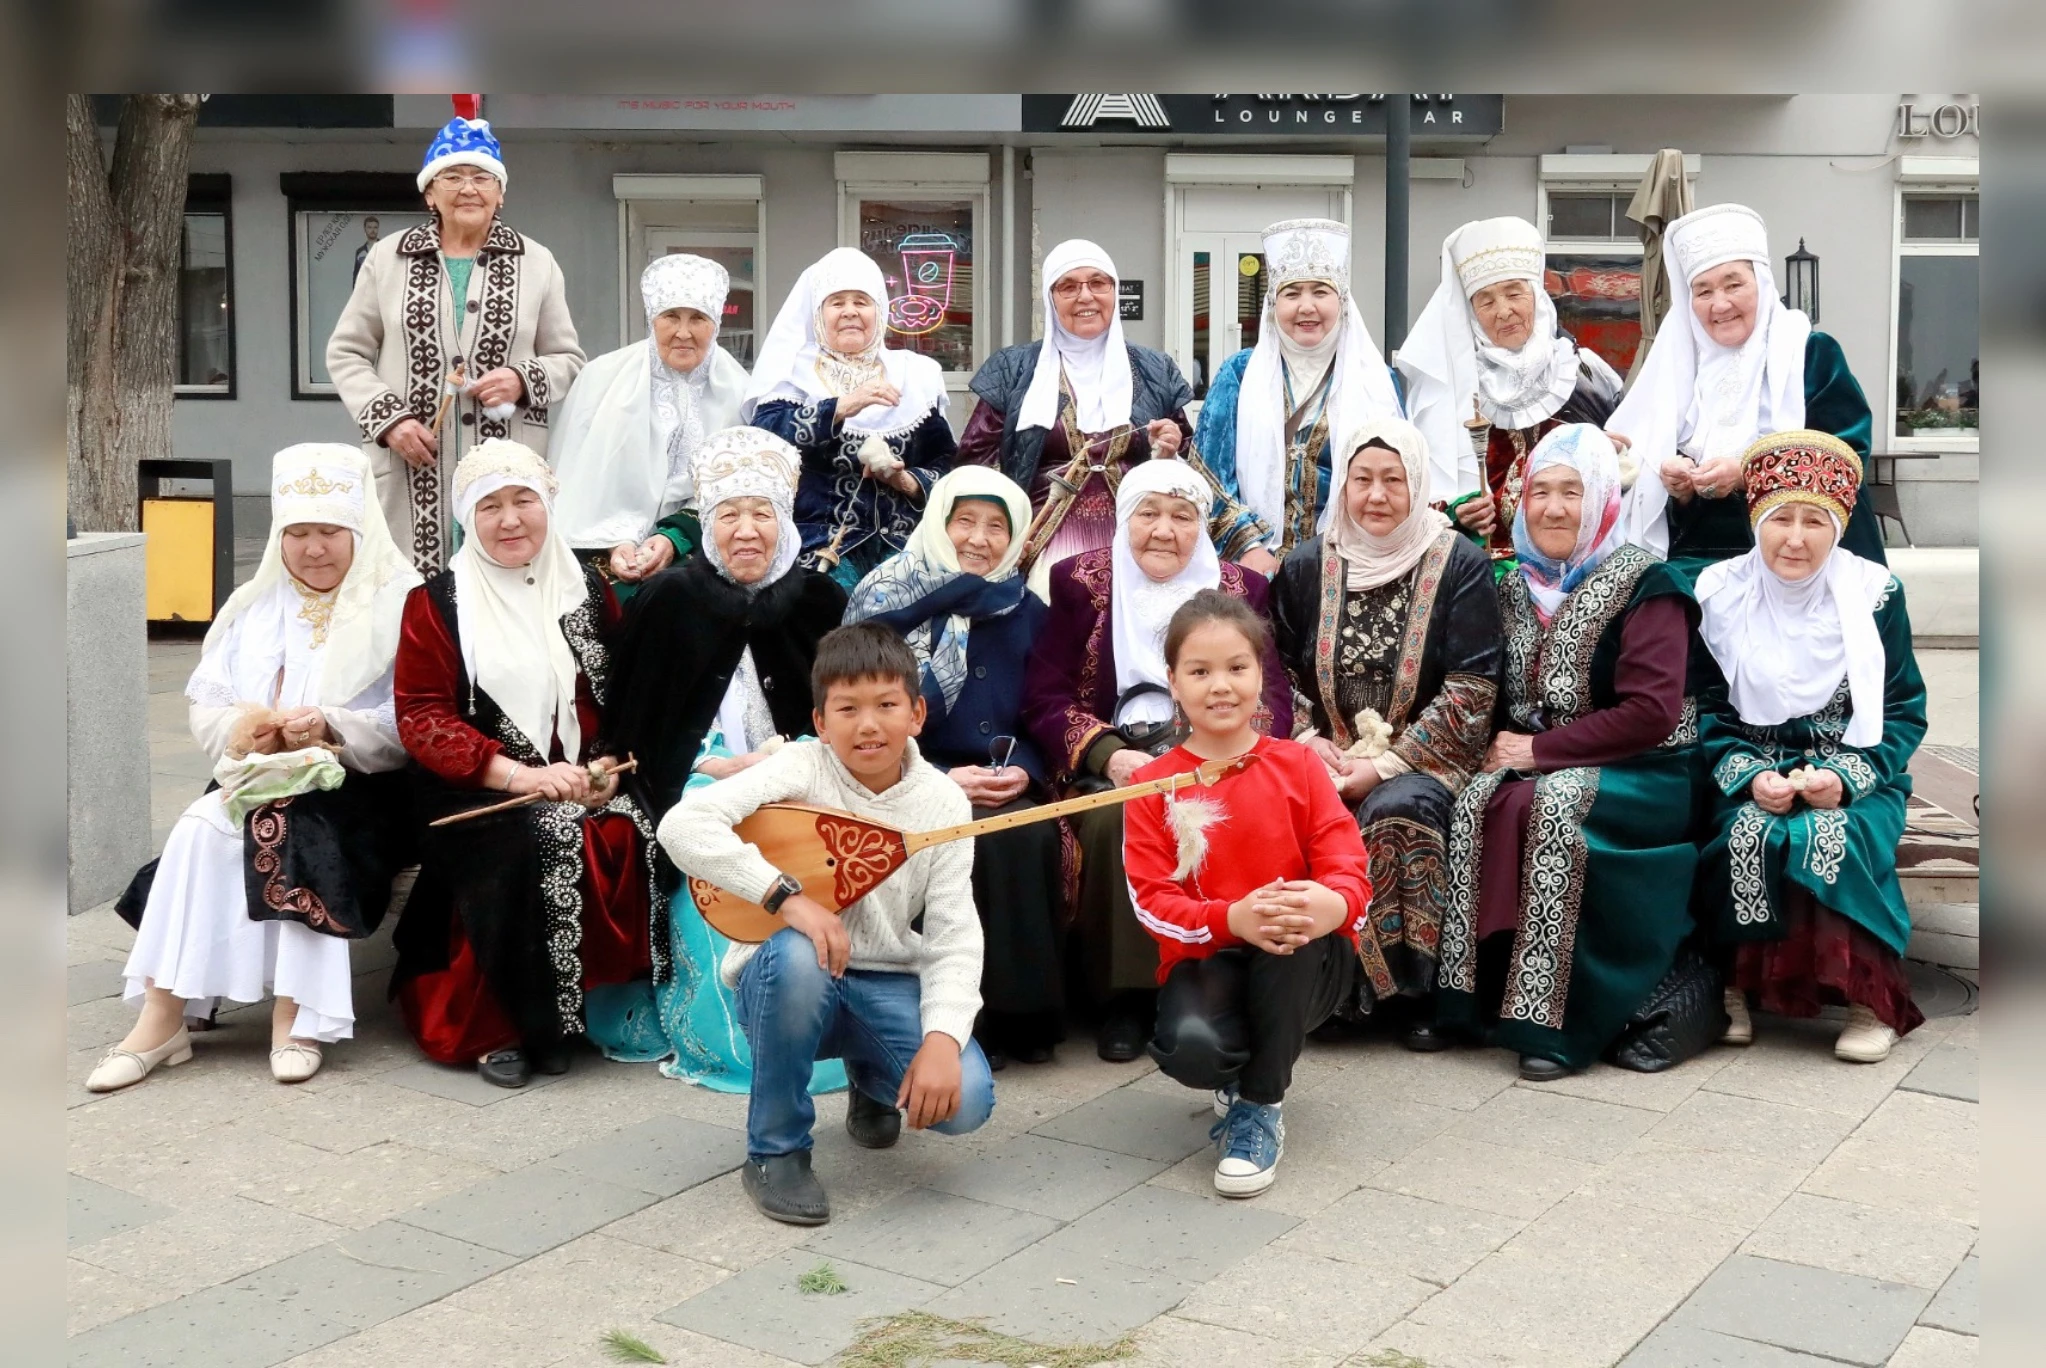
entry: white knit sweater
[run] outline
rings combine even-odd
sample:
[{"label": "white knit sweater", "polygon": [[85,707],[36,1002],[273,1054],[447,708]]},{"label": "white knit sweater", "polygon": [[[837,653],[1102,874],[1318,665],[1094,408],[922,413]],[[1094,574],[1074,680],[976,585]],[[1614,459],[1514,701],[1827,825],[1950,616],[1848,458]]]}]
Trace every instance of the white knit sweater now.
[{"label": "white knit sweater", "polygon": [[[757,902],[767,895],[780,873],[754,846],[741,840],[731,828],[765,804],[789,800],[837,808],[906,831],[930,830],[971,820],[971,805],[961,787],[923,759],[912,739],[908,744],[901,781],[875,795],[851,775],[823,741],[808,740],[787,744],[770,757],[729,778],[688,792],[659,824],[658,839],[679,870]],[[965,1047],[980,1005],[983,939],[970,885],[974,842],[961,839],[918,852],[870,893],[842,911],[850,941],[849,968],[919,975],[921,983],[920,1013],[923,1032],[942,1031]],[[720,977],[731,988],[759,947],[734,943],[724,955]],[[910,928],[919,913],[924,917],[921,935]]]}]

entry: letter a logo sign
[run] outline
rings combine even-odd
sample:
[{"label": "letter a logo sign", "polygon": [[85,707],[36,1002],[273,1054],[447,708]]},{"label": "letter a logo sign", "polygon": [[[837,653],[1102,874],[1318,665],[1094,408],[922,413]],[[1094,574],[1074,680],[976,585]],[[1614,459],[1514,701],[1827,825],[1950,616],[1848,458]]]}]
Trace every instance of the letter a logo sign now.
[{"label": "letter a logo sign", "polygon": [[1092,127],[1103,119],[1129,119],[1143,128],[1171,128],[1170,121],[1156,95],[1133,93],[1076,94],[1061,121],[1061,127],[1072,128]]}]

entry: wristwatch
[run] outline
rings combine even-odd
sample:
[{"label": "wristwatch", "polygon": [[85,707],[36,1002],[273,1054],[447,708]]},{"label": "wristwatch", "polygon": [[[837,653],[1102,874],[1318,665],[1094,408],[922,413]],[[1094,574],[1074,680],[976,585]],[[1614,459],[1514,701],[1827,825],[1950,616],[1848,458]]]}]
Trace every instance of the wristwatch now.
[{"label": "wristwatch", "polygon": [[777,914],[787,899],[803,892],[802,884],[789,875],[782,873],[777,876],[776,882],[762,900],[760,904],[765,911],[771,914]]}]

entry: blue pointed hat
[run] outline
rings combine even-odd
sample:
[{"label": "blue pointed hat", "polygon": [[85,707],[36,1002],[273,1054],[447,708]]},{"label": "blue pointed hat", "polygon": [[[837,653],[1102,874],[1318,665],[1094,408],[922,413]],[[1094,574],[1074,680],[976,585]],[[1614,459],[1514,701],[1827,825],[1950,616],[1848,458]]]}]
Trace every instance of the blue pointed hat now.
[{"label": "blue pointed hat", "polygon": [[423,192],[428,183],[441,171],[451,166],[468,165],[479,167],[493,173],[503,185],[508,179],[501,156],[501,148],[487,121],[457,116],[449,121],[437,134],[427,150],[423,166],[417,177],[417,186]]}]

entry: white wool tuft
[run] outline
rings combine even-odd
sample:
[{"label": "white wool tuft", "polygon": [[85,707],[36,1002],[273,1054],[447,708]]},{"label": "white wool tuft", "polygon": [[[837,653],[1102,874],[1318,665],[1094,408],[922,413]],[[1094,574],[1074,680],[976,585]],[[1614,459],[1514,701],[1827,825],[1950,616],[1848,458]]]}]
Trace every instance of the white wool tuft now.
[{"label": "white wool tuft", "polygon": [[1351,756],[1366,759],[1375,759],[1389,751],[1393,737],[1392,728],[1375,709],[1367,708],[1358,713],[1353,721],[1357,738],[1345,753]]},{"label": "white wool tuft", "polygon": [[885,439],[877,435],[869,435],[862,444],[858,453],[863,466],[873,475],[889,475],[904,468],[904,463]]},{"label": "white wool tuft", "polygon": [[1226,818],[1226,811],[1218,801],[1197,796],[1182,798],[1167,795],[1165,804],[1168,822],[1174,836],[1178,860],[1171,877],[1175,881],[1182,881],[1197,875],[1204,864],[1209,848],[1207,829]]}]

